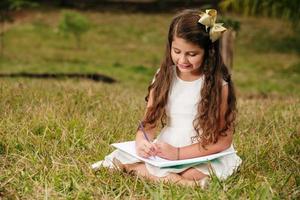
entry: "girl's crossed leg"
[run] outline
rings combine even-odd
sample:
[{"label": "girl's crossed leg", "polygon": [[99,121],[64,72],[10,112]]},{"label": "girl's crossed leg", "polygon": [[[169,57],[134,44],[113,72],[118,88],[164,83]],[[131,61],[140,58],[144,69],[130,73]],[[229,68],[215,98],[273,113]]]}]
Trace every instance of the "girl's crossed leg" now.
[{"label": "girl's crossed leg", "polygon": [[200,182],[197,184],[198,181],[203,180],[208,177],[208,176],[202,173],[197,170],[192,168],[188,169],[181,173],[180,174],[172,173],[164,177],[157,177],[150,174],[147,169],[144,163],[136,163],[134,164],[129,164],[123,165],[124,167],[126,172],[133,173],[137,175],[138,176],[143,177],[149,179],[153,181],[162,181],[171,182],[186,186],[195,186],[200,184],[201,187],[204,187],[203,183]]}]

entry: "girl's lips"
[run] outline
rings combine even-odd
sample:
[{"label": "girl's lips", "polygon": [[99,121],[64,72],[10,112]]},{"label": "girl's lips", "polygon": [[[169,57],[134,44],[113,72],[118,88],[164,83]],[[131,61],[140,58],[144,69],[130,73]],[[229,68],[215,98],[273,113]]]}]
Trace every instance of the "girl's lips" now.
[{"label": "girl's lips", "polygon": [[178,67],[183,68],[188,68],[192,65],[178,65]]}]

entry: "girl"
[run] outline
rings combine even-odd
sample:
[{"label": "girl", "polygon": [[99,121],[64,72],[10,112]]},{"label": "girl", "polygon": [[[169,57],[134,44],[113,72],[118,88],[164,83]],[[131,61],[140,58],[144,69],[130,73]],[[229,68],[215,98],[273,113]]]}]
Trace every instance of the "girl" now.
[{"label": "girl", "polygon": [[[193,10],[185,10],[174,17],[170,25],[165,57],[148,90],[146,111],[142,122],[148,138],[154,142],[147,141],[141,130],[136,131],[136,151],[141,157],[157,156],[171,160],[186,159],[203,156],[233,149],[232,143],[236,110],[236,101],[233,84],[229,73],[221,58],[218,39],[226,29],[220,24],[215,24],[217,11],[211,9],[203,13]],[[102,166],[109,167],[115,166],[126,171],[155,180],[165,180],[172,181],[186,185],[192,185],[200,183],[203,187],[212,171],[219,178],[225,180],[240,165],[241,159],[235,154],[229,154],[211,162],[181,169],[169,168],[158,168],[116,150],[105,158],[101,163]],[[155,133],[161,121],[163,128],[157,137]]]}]

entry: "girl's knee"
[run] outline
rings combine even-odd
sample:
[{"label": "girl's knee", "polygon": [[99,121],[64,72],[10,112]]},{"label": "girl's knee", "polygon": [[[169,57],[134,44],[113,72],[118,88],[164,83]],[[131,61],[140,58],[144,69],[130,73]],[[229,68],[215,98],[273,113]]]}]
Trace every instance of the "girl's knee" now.
[{"label": "girl's knee", "polygon": [[188,180],[193,180],[197,181],[202,179],[207,176],[207,175],[195,169],[189,169],[179,174],[182,176],[182,177]]}]

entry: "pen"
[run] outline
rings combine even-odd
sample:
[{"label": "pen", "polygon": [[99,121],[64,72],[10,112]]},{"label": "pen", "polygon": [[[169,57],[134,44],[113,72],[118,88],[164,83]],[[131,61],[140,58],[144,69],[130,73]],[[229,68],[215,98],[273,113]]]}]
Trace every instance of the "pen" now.
[{"label": "pen", "polygon": [[144,136],[148,142],[151,142],[148,137],[145,131],[141,121],[139,121],[139,125],[142,132]]},{"label": "pen", "polygon": [[[148,137],[145,131],[141,121],[139,121],[139,126],[146,140],[150,143],[152,143]],[[152,147],[151,150],[153,151]],[[154,157],[155,157],[155,156],[154,155]]]}]

